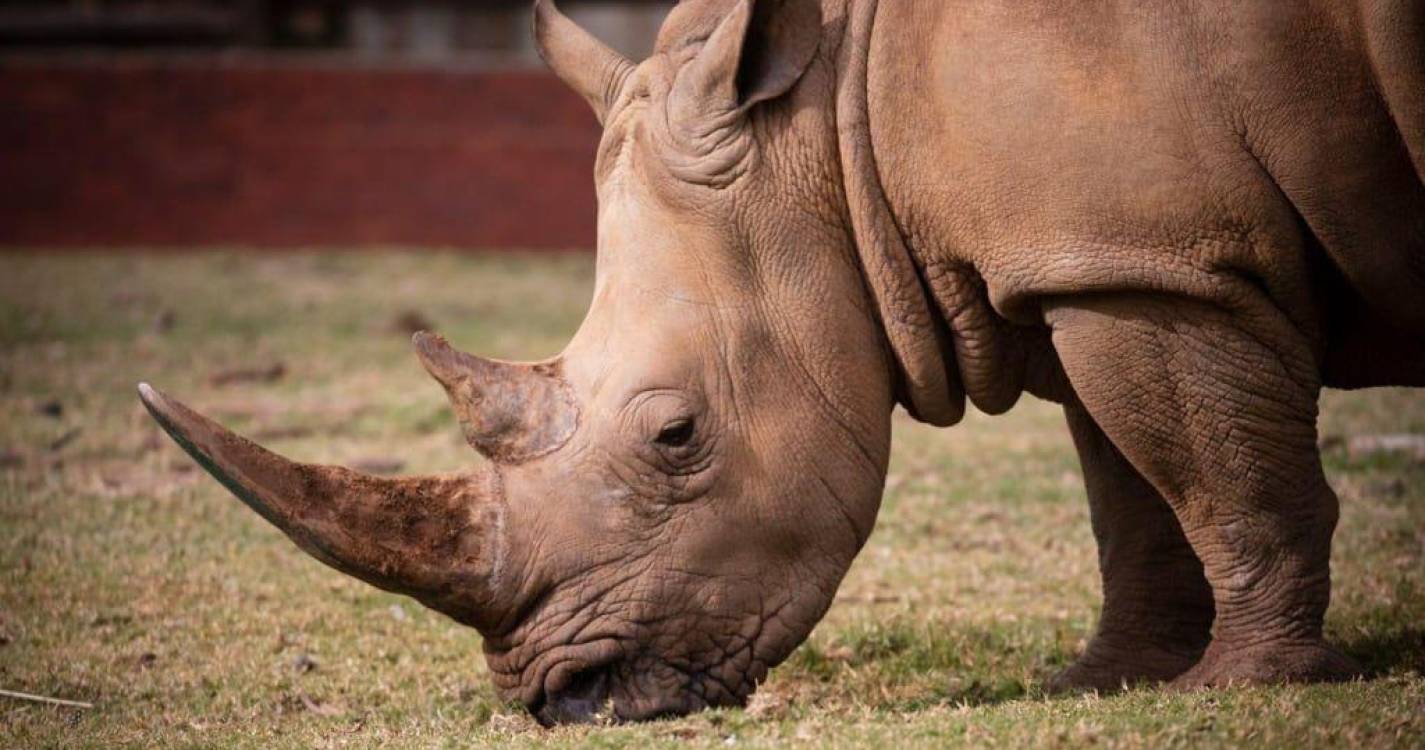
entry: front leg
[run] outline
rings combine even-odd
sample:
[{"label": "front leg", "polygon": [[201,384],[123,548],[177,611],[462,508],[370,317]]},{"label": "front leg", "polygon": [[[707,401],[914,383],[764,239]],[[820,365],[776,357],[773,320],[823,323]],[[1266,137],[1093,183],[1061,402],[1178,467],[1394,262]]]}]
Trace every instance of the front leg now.
[{"label": "front leg", "polygon": [[1164,681],[1177,677],[1197,662],[1209,641],[1214,613],[1212,594],[1202,568],[1169,505],[1118,450],[1081,405],[1071,402],[1064,409],[1082,466],[1090,508],[1093,531],[1097,543],[1104,598],[1098,629],[1082,656],[1050,682],[1050,690],[1091,689],[1110,692],[1128,684]]},{"label": "front leg", "polygon": [[[1249,317],[1188,300],[1123,295],[1059,300],[1045,310],[1057,352],[1082,404],[1127,460],[1158,490],[1172,508],[1211,585],[1216,613],[1212,641],[1198,663],[1175,681],[1180,686],[1337,679],[1356,674],[1357,666],[1322,639],[1323,618],[1329,601],[1330,542],[1337,518],[1337,500],[1325,479],[1315,441],[1319,380],[1314,359],[1298,331],[1273,309],[1264,307]],[[1175,575],[1163,575],[1162,585],[1178,585]]]}]

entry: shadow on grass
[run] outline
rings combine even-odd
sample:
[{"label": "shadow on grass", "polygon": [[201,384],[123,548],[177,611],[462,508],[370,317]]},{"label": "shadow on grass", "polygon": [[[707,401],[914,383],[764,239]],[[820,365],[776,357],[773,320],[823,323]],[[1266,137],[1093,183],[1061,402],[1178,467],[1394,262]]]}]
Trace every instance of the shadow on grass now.
[{"label": "shadow on grass", "polygon": [[[1043,680],[1071,661],[1076,642],[1083,635],[1075,627],[1041,621],[969,626],[962,624],[918,621],[910,617],[895,617],[887,621],[854,623],[802,646],[781,669],[783,678],[819,699],[834,702],[853,699],[877,710],[905,713],[943,707],[983,707],[1017,700],[1044,698]],[[1408,610],[1381,613],[1356,631],[1357,637],[1335,636],[1346,652],[1364,664],[1368,680],[1406,671],[1425,671],[1425,628],[1411,624]]]},{"label": "shadow on grass", "polygon": [[1062,626],[1022,622],[977,627],[896,617],[887,621],[856,623],[801,647],[781,669],[788,682],[805,686],[831,700],[853,696],[860,702],[873,695],[872,708],[897,712],[914,712],[937,707],[979,707],[1043,694],[1037,681],[1069,660]]},{"label": "shadow on grass", "polygon": [[1394,672],[1412,670],[1425,673],[1425,628],[1411,625],[1388,628],[1378,632],[1369,632],[1354,638],[1346,638],[1342,644],[1344,651],[1362,664],[1367,679],[1379,678]]}]

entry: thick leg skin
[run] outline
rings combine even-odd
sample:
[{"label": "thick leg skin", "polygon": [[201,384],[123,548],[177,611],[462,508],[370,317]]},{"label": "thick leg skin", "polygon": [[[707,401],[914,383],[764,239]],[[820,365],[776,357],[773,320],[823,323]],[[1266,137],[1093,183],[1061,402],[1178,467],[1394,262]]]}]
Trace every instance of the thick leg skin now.
[{"label": "thick leg skin", "polygon": [[1315,424],[1320,386],[1317,365],[1300,333],[1272,308],[1231,315],[1220,309],[1183,298],[1108,296],[1059,300],[1045,310],[1057,352],[1083,406],[1123,455],[1170,504],[1212,587],[1216,615],[1211,642],[1200,661],[1173,682],[1179,687],[1344,679],[1358,673],[1358,667],[1322,639],[1322,623],[1329,601],[1329,546],[1337,519],[1337,499],[1325,480],[1317,448]]},{"label": "thick leg skin", "polygon": [[1171,680],[1195,665],[1209,643],[1214,614],[1212,592],[1199,562],[1169,505],[1116,448],[1081,405],[1071,402],[1064,409],[1083,468],[1103,583],[1104,601],[1098,631],[1077,661],[1050,681],[1050,690],[1116,690],[1127,684]]}]

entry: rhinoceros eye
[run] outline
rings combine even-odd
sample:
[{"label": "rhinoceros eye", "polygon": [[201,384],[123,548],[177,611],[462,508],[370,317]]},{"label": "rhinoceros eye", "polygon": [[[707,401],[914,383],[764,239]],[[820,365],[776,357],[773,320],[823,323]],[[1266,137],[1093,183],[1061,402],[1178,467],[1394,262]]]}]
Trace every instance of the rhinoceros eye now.
[{"label": "rhinoceros eye", "polygon": [[655,438],[655,442],[666,447],[680,447],[686,445],[691,439],[694,433],[694,420],[685,417],[674,420],[663,427]]}]

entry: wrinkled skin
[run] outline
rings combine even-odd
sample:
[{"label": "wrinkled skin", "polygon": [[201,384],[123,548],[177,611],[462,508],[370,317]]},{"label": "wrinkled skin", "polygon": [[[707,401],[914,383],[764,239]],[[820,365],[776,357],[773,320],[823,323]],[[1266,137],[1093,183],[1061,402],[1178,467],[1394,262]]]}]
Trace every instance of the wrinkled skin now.
[{"label": "wrinkled skin", "polygon": [[1408,2],[1288,3],[1191,2],[1144,7],[1097,7],[1069,15],[1050,3],[881,0],[868,49],[868,138],[884,181],[884,201],[953,333],[964,389],[976,404],[991,411],[1011,403],[1012,383],[1064,403],[1084,468],[1106,597],[1098,635],[1055,685],[1113,690],[1125,682],[1172,680],[1180,687],[1347,677],[1358,669],[1321,638],[1337,499],[1324,478],[1316,441],[1317,397],[1322,386],[1425,385],[1425,6]]},{"label": "wrinkled skin", "polygon": [[[482,586],[465,598],[493,604],[452,603],[439,582],[419,591],[383,571],[336,565],[378,585],[407,593],[482,630],[489,665],[501,694],[522,701],[545,723],[599,718],[639,719],[743,702],[772,667],[802,641],[830,604],[840,580],[874,524],[888,456],[893,373],[843,224],[832,112],[800,104],[831,94],[834,66],[801,49],[790,73],[766,84],[780,101],[749,116],[709,106],[717,96],[741,97],[734,80],[742,35],[725,29],[717,58],[699,58],[691,40],[724,25],[730,4],[693,4],[677,10],[657,55],[620,75],[616,91],[595,84],[585,91],[607,125],[596,168],[601,209],[596,289],[589,315],[560,357],[535,365],[496,363],[455,352],[439,338],[417,335],[416,352],[448,392],[472,445],[491,460],[474,477],[494,487],[479,502],[491,508]],[[583,53],[580,73],[620,64],[588,38],[543,40],[546,54]],[[246,468],[238,459],[219,463],[217,474],[250,478],[290,472],[273,458],[274,467]],[[156,393],[145,400],[170,430],[182,438],[185,428],[162,416],[180,407]],[[362,522],[393,504],[379,494],[351,524],[359,534],[379,533]],[[681,112],[669,123],[670,91],[682,74]],[[282,501],[274,492],[246,492],[260,509]],[[568,23],[544,7],[539,34]],[[313,535],[264,513],[301,543]],[[403,538],[406,561],[428,553]]]},{"label": "wrinkled skin", "polygon": [[[617,717],[641,718],[739,702],[812,629],[872,526],[887,459],[890,387],[884,352],[871,345],[877,336],[843,231],[798,206],[836,205],[831,168],[780,158],[798,131],[817,130],[828,144],[831,124],[825,113],[805,109],[792,124],[789,111],[764,123],[738,122],[727,143],[706,148],[671,144],[701,122],[667,124],[667,100],[676,75],[689,65],[689,50],[665,51],[687,38],[681,34],[628,76],[608,107],[597,169],[600,204],[599,264],[592,310],[561,358],[582,415],[578,432],[560,449],[535,461],[502,468],[514,546],[528,553],[544,601],[512,629],[489,638],[487,652],[499,686],[535,708],[588,670],[604,670]],[[547,718],[579,718],[580,706],[551,705]],[[745,170],[735,187],[719,185],[734,170]],[[723,154],[750,144],[756,136],[758,152]],[[834,153],[822,153],[812,163],[833,166]],[[592,661],[578,652],[597,641]],[[685,177],[669,171],[673,158]]]},{"label": "wrinkled skin", "polygon": [[1180,686],[1349,677],[1357,667],[1321,638],[1336,499],[1325,481],[1315,443],[1316,398],[1321,386],[1425,385],[1424,11],[1386,3],[1350,10],[1220,8],[1206,0],[1169,9],[1060,16],[1047,4],[910,0],[688,0],[672,11],[653,57],[636,65],[615,55],[544,2],[534,32],[546,61],[592,106],[606,128],[595,169],[600,207],[596,290],[588,317],[561,356],[533,365],[479,359],[420,333],[416,353],[446,391],[473,447],[488,459],[465,475],[391,480],[290,462],[244,441],[145,385],[141,396],[164,428],[236,494],[322,561],[386,589],[403,592],[481,631],[496,686],[547,722],[649,718],[738,703],[812,630],[875,522],[889,450],[889,414],[896,402],[932,424],[955,424],[969,401],[991,414],[1009,409],[1024,391],[1063,403],[1084,468],[1106,592],[1100,633],[1054,684],[1066,689],[1168,679]]}]

